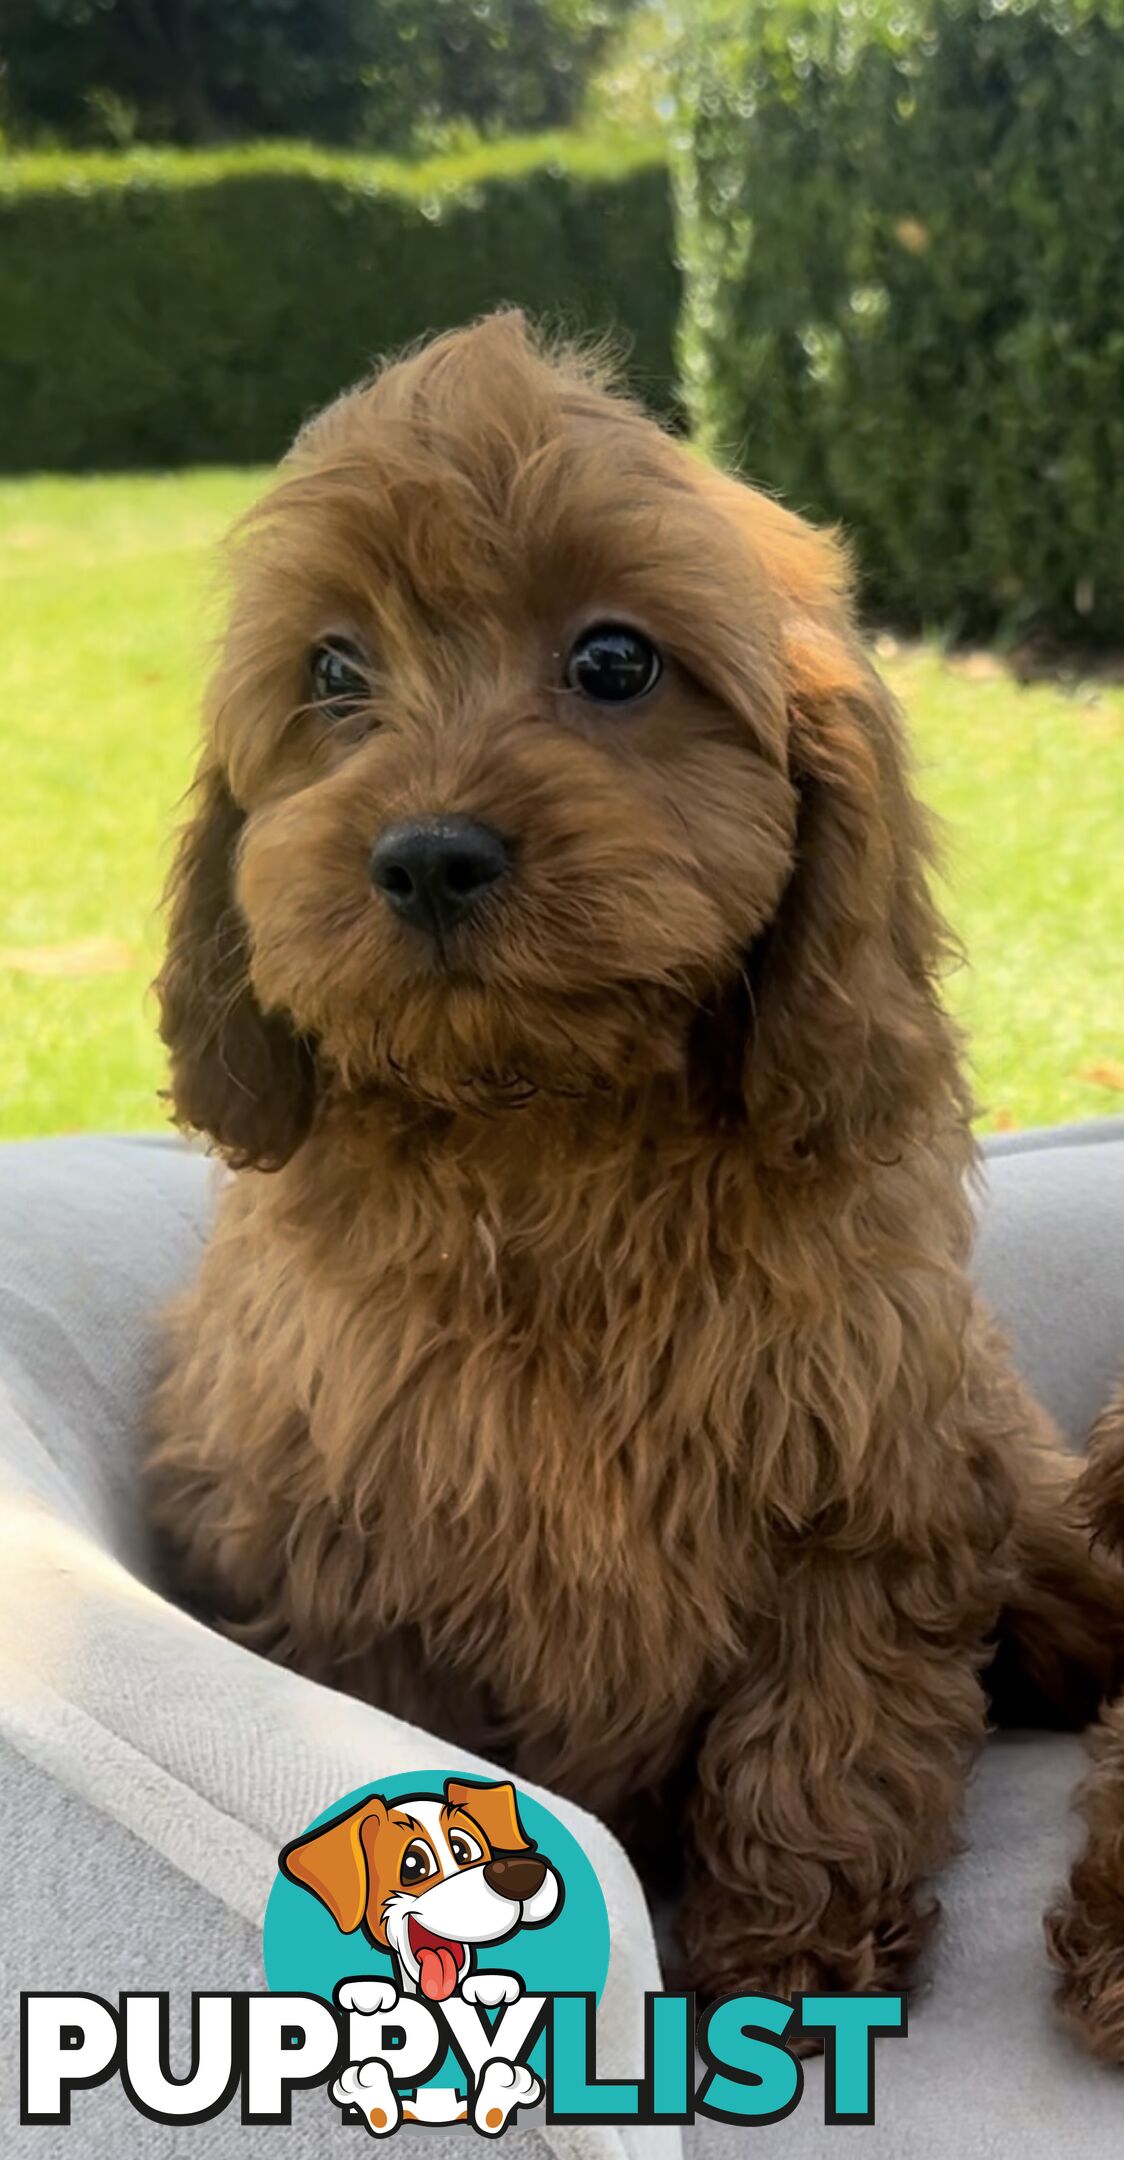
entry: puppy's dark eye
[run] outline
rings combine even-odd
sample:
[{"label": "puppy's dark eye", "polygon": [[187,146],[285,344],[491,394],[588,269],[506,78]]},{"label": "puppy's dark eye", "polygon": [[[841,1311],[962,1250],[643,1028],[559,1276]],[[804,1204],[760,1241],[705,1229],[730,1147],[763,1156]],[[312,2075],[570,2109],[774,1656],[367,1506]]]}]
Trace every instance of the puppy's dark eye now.
[{"label": "puppy's dark eye", "polygon": [[419,1841],[415,1841],[406,1848],[400,1866],[400,1878],[403,1886],[411,1886],[427,1879],[435,1870],[433,1857],[428,1847]]},{"label": "puppy's dark eye", "polygon": [[584,631],[571,648],[565,668],[566,686],[600,705],[619,705],[636,701],[652,690],[662,674],[663,664],[659,651],[644,634],[619,624],[603,623]]},{"label": "puppy's dark eye", "polygon": [[483,1857],[482,1851],[474,1839],[463,1833],[457,1832],[451,1835],[449,1841],[451,1854],[458,1867],[470,1866]]},{"label": "puppy's dark eye", "polygon": [[332,718],[344,717],[369,696],[369,680],[364,654],[354,641],[340,637],[324,642],[313,649],[310,659],[310,674],[313,699]]}]

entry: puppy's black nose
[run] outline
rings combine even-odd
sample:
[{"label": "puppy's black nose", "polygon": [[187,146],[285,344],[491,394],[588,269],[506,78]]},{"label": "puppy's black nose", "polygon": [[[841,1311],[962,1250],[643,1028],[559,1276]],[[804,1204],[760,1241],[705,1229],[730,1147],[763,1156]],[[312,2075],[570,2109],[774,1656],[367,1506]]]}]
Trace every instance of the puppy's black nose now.
[{"label": "puppy's black nose", "polygon": [[451,932],[504,876],[511,865],[508,844],[492,828],[466,818],[450,815],[396,824],[385,829],[371,851],[370,868],[373,883],[390,905],[407,922],[438,936]]}]

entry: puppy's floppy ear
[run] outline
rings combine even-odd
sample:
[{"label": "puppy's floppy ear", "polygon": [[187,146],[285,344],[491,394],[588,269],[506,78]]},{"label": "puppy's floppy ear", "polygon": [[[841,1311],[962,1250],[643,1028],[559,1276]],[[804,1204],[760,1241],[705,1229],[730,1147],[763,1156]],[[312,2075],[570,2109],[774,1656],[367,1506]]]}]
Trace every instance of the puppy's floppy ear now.
[{"label": "puppy's floppy ear", "polygon": [[788,716],[789,769],[798,797],[794,869],[775,918],[749,958],[742,1067],[743,1102],[764,1163],[792,1172],[892,1158],[909,1130],[963,1098],[955,1034],[940,1005],[935,983],[950,942],[926,883],[932,850],[929,823],[911,790],[901,727],[893,701],[863,653],[850,616],[846,557],[834,536],[814,530],[773,502],[727,480],[722,505],[736,516],[776,607]]},{"label": "puppy's floppy ear", "polygon": [[311,1044],[296,1035],[280,1015],[262,1013],[250,984],[246,931],[233,892],[234,859],[244,820],[217,765],[205,763],[194,785],[195,813],[182,832],[165,895],[169,918],[167,954],[156,984],[161,1016],[160,1032],[171,1056],[171,1095],[178,1122],[210,1135],[235,1167],[279,1168],[297,1149],[311,1125],[315,1094],[315,1059]]},{"label": "puppy's floppy ear", "polygon": [[445,1796],[448,1806],[462,1809],[479,1825],[493,1851],[510,1852],[534,1850],[533,1842],[526,1836],[519,1818],[514,1787],[508,1782],[476,1784],[455,1780],[446,1780]]},{"label": "puppy's floppy ear", "polygon": [[286,1877],[315,1896],[327,1908],[341,1933],[354,1933],[364,1921],[369,1899],[370,1883],[364,1826],[371,1823],[380,1826],[387,1821],[387,1808],[382,1797],[373,1793],[344,1815],[284,1847],[279,1857],[279,1868]]}]

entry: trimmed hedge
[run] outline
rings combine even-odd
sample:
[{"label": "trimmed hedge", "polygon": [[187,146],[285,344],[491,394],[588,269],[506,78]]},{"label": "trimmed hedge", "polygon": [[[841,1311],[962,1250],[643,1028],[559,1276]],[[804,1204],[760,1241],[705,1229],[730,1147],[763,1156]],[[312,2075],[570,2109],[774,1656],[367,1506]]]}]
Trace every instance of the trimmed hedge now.
[{"label": "trimmed hedge", "polygon": [[673,406],[673,342],[679,298],[666,167],[658,147],[607,147],[559,136],[497,144],[465,156],[414,167],[284,146],[231,152],[29,157],[0,162],[0,470],[111,469],[274,459],[305,417],[389,349],[510,300],[574,329],[619,332],[634,385],[660,409]]},{"label": "trimmed hedge", "polygon": [[686,295],[682,350],[686,406],[697,431],[813,516],[840,518],[854,539],[869,602],[897,621],[1124,638],[1124,0],[827,0],[728,0],[688,52],[682,80],[679,181]]}]

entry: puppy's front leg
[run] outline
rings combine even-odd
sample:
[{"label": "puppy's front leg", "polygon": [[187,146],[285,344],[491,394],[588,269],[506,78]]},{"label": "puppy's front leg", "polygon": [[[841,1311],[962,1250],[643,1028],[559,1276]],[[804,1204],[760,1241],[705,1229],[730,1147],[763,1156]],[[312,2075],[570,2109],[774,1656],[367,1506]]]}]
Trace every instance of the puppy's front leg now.
[{"label": "puppy's front leg", "polygon": [[923,1944],[937,1906],[923,1884],[952,1851],[967,1764],[985,1729],[985,1704],[979,1677],[978,1617],[957,1622],[947,1614],[948,1585],[918,1566],[902,1574],[893,1598],[884,1568],[821,1556],[785,1581],[783,1618],[767,1625],[704,1733],[688,1808],[689,1880],[681,1921],[688,1981],[708,1996],[760,1991],[788,1999],[797,1991],[899,1989]]}]

